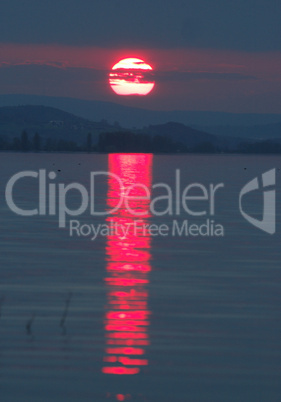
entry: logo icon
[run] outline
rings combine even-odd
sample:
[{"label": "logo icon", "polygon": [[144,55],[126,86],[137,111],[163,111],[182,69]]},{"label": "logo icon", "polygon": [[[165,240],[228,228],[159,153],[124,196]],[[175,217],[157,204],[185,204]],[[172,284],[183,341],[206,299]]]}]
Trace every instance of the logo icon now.
[{"label": "logo icon", "polygon": [[[252,180],[245,185],[242,189],[240,193],[239,200],[239,208],[242,215],[246,220],[254,226],[270,234],[274,234],[276,230],[276,193],[275,189],[268,189],[268,187],[276,185],[276,170],[272,169],[262,174],[262,185],[260,189],[259,183],[257,177]],[[242,206],[242,198],[247,194],[256,190],[263,190],[263,216],[261,220],[254,218],[243,211]]]}]

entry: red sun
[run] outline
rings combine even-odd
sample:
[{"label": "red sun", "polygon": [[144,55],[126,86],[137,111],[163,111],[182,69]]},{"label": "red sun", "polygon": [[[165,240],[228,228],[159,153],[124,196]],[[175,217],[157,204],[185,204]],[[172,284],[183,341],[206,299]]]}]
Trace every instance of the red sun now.
[{"label": "red sun", "polygon": [[152,67],[144,61],[140,59],[136,58],[127,58],[121,60],[112,67],[112,71],[109,75],[109,83],[113,91],[118,95],[139,95],[143,96],[147,95],[151,92],[154,87],[155,83],[153,79]]}]

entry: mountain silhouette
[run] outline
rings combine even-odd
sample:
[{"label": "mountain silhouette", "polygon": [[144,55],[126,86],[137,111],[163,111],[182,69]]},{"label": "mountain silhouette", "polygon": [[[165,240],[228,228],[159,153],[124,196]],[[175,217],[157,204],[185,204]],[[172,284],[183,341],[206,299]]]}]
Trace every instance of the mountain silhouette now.
[{"label": "mountain silhouette", "polygon": [[161,111],[149,110],[120,105],[115,103],[91,100],[84,100],[72,98],[54,97],[31,95],[17,95],[11,94],[9,95],[0,95],[0,106],[37,105],[42,105],[56,108],[76,115],[92,121],[97,121],[106,120],[111,124],[118,122],[122,127],[129,128],[135,127],[142,128],[145,126],[163,124],[172,121],[181,123],[190,126],[201,126],[198,130],[207,131],[202,126],[245,126],[277,123],[281,121],[281,114],[249,114],[245,113],[241,114],[220,112],[204,111]]},{"label": "mountain silhouette", "polygon": [[114,126],[110,125],[105,121],[95,122],[79,117],[72,114],[52,107],[27,105],[23,106],[18,106],[0,107],[0,136],[5,137],[10,137],[19,136],[24,129],[27,132],[31,135],[38,133],[44,138],[50,137],[51,138],[70,140],[75,141],[79,144],[85,141],[87,133],[91,132],[94,141],[97,140],[99,133],[105,131],[112,131],[116,129]]}]

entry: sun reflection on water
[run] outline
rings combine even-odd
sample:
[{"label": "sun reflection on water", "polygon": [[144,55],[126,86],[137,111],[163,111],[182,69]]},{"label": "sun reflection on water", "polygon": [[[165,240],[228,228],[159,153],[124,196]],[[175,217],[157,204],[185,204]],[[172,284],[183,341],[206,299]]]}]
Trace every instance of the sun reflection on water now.
[{"label": "sun reflection on water", "polygon": [[[122,204],[121,207],[108,218],[113,224],[129,226],[126,238],[120,233],[115,233],[108,236],[106,249],[107,261],[105,282],[107,287],[107,301],[105,317],[105,337],[106,346],[102,372],[106,374],[125,375],[134,375],[139,373],[143,367],[149,365],[145,347],[149,345],[149,336],[148,332],[150,313],[148,306],[148,295],[147,286],[149,282],[148,274],[151,269],[150,262],[151,257],[150,252],[151,240],[147,233],[136,232],[133,225],[135,220],[141,219],[133,215]],[[144,185],[150,189],[151,185],[152,155],[146,154],[127,155],[123,154],[109,154],[109,172],[118,176],[123,181],[124,189],[136,183]],[[107,201],[108,208],[112,209],[117,205],[121,194],[123,190],[112,176],[109,175]],[[144,223],[149,219],[148,206],[149,201],[144,199],[130,201],[131,208],[141,213],[141,218]],[[142,196],[144,191],[139,185],[132,189],[131,195]]]}]

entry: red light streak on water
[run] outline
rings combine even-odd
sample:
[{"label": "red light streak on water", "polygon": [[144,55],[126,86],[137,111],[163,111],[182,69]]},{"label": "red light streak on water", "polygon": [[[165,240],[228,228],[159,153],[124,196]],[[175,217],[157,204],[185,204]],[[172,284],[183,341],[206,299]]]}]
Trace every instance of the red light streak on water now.
[{"label": "red light streak on water", "polygon": [[139,368],[127,368],[120,366],[116,366],[118,367],[104,367],[103,366],[102,371],[104,374],[108,374],[125,375],[132,375],[137,374],[141,371],[140,370]]},{"label": "red light streak on water", "polygon": [[135,333],[121,332],[117,331],[119,332],[114,332],[106,334],[106,337],[109,338],[126,339],[146,339],[148,338],[148,334],[144,333]]},{"label": "red light streak on water", "polygon": [[[141,218],[132,214],[126,207],[125,196],[119,208],[108,217],[108,222],[114,227],[119,226],[118,230],[108,236],[106,248],[107,262],[105,283],[107,288],[107,303],[104,323],[105,327],[105,341],[107,346],[105,350],[104,365],[102,372],[106,374],[125,375],[139,374],[140,368],[149,364],[146,358],[137,358],[145,355],[146,351],[143,347],[150,345],[148,332],[150,313],[147,306],[148,294],[146,287],[149,283],[148,274],[151,270],[150,261],[151,257],[150,253],[151,239],[146,230],[135,229],[135,221],[141,219],[143,224],[147,224],[149,217],[149,200],[144,197],[151,188],[152,155],[142,154],[128,155],[112,154],[108,156],[109,171],[121,179],[123,185],[121,189],[117,180],[110,176],[108,183],[107,205],[109,209],[113,209],[119,203],[120,197],[124,196],[128,187],[136,184],[140,185],[131,187],[130,196],[141,197],[136,200],[127,197],[127,204],[133,210],[141,214]],[[122,225],[127,228],[126,235],[119,229]]]}]

